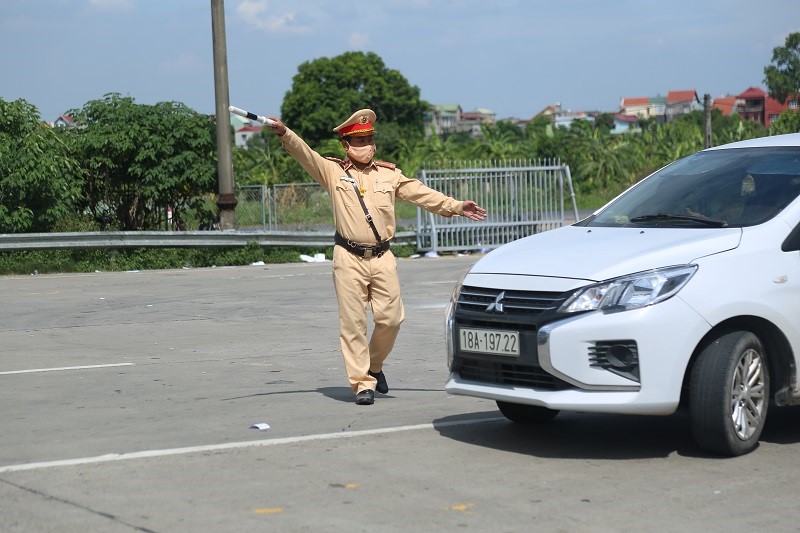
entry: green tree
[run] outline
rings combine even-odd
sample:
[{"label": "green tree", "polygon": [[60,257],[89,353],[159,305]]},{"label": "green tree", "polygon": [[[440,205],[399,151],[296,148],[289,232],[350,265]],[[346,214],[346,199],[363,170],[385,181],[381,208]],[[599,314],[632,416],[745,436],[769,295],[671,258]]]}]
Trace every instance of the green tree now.
[{"label": "green tree", "polygon": [[421,159],[425,164],[446,165],[454,161],[463,161],[470,158],[475,145],[474,139],[458,134],[453,134],[445,136],[432,135],[424,142]]},{"label": "green tree", "polygon": [[601,128],[595,128],[585,120],[575,120],[569,130],[565,130],[566,142],[562,160],[569,165],[579,187],[583,192],[609,191],[613,194],[627,187],[629,179],[624,149],[627,140],[622,136],[612,136],[603,132]]},{"label": "green tree", "polygon": [[800,93],[800,32],[789,34],[786,38],[784,47],[774,47],[771,64],[764,68],[765,80],[769,94],[777,101],[784,103],[790,95]]},{"label": "green tree", "polygon": [[561,157],[562,141],[565,134],[563,129],[558,129],[554,128],[550,117],[540,115],[529,122],[525,128],[525,143],[528,150],[527,157],[534,159],[557,159]]},{"label": "green tree", "polygon": [[373,109],[378,117],[378,135],[385,124],[395,124],[407,132],[422,134],[423,116],[428,106],[420,97],[420,90],[415,86],[411,86],[399,71],[387,68],[379,56],[371,52],[348,52],[332,58],[321,58],[301,64],[281,107],[281,114],[287,125],[303,137],[312,147],[335,135],[331,130],[358,109],[365,108]]},{"label": "green tree", "polygon": [[649,155],[650,168],[646,169],[648,174],[669,163],[692,154],[704,148],[702,127],[689,122],[675,121],[677,122],[658,125],[654,128],[644,131],[641,140]]},{"label": "green tree", "polygon": [[416,176],[417,171],[422,167],[425,155],[427,140],[419,137],[400,139],[400,146],[397,155],[397,164],[403,171],[406,176],[412,177]]},{"label": "green tree", "polygon": [[[270,186],[274,184],[295,181],[304,181],[306,177],[305,172],[294,161],[283,148],[278,137],[266,130],[259,135],[254,136],[248,143],[246,148],[233,147],[233,161],[234,173],[237,185],[263,185]],[[288,171],[297,167],[297,172]]]},{"label": "green tree", "polygon": [[606,112],[597,114],[595,118],[595,127],[600,129],[607,133],[611,131],[615,127],[614,114]]},{"label": "green tree", "polygon": [[783,112],[778,118],[778,119],[772,122],[769,128],[770,135],[790,133],[800,133],[800,112],[790,109]]},{"label": "green tree", "polygon": [[236,185],[264,185],[268,186],[277,182],[277,167],[279,163],[279,158],[273,156],[272,150],[266,147],[252,145],[247,148],[234,147],[232,153],[234,173],[236,180]]},{"label": "green tree", "polygon": [[[766,129],[759,123],[744,120],[737,114],[725,116],[720,109],[714,108],[711,112],[712,144],[716,146],[727,143],[767,135]],[[682,124],[688,124],[697,128],[702,132],[704,127],[705,119],[704,111],[698,110],[679,116],[670,124],[677,127]],[[673,140],[664,140],[669,145]]]},{"label": "green tree", "polygon": [[101,99],[87,102],[81,110],[71,111],[79,128],[71,129],[80,151],[87,178],[85,184],[85,208],[97,217],[108,217],[112,226],[125,230],[157,229],[162,222],[167,205],[171,203],[175,210],[174,220],[179,227],[190,212],[196,218],[206,220],[209,216],[204,197],[217,190],[215,126],[208,118],[176,102],[164,102],[153,105],[136,104],[133,98],[111,93]]},{"label": "green tree", "polygon": [[719,121],[714,119],[714,113],[712,112],[713,145],[718,145],[743,140],[766,136],[768,133],[767,129],[759,122],[742,119],[739,115],[733,115],[726,117],[720,115]]},{"label": "green tree", "polygon": [[498,124],[481,124],[482,140],[479,140],[473,150],[473,157],[479,159],[499,161],[524,157],[523,147],[520,141],[521,137],[521,132],[515,125],[502,122]]},{"label": "green tree", "polygon": [[61,132],[50,127],[41,121],[37,108],[23,99],[9,102],[0,99],[0,233],[33,232],[44,232],[56,229],[77,229],[69,226],[76,221],[82,183],[80,167],[70,144]]}]

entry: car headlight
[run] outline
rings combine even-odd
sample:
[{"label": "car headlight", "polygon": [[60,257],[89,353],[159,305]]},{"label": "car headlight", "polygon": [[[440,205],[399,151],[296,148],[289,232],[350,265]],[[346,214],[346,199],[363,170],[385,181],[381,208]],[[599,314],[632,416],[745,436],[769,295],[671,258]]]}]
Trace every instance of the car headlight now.
[{"label": "car headlight", "polygon": [[448,369],[452,369],[453,362],[455,351],[455,337],[454,333],[455,327],[455,312],[460,291],[463,284],[464,280],[469,272],[469,267],[463,273],[457,282],[454,288],[448,305],[445,312],[445,339],[447,354],[447,363]]},{"label": "car headlight", "polygon": [[652,305],[665,300],[675,295],[691,278],[697,270],[697,265],[682,265],[656,269],[621,277],[584,287],[578,290],[557,310],[563,313],[570,313],[600,310],[607,312],[624,311]]},{"label": "car headlight", "polygon": [[456,283],[453,290],[451,294],[450,302],[454,307],[457,301],[460,291],[466,277],[469,273],[471,267],[466,269],[465,269]]}]

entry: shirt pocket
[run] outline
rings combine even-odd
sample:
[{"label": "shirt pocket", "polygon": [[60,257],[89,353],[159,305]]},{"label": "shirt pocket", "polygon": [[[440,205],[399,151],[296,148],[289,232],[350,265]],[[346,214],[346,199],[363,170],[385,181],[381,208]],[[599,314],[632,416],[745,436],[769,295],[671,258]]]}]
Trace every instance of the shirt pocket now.
[{"label": "shirt pocket", "polygon": [[359,206],[360,204],[354,188],[350,182],[341,181],[335,186],[336,201],[349,207]]},{"label": "shirt pocket", "polygon": [[392,208],[395,202],[395,189],[389,184],[379,183],[376,184],[374,197],[376,206],[383,209]]}]

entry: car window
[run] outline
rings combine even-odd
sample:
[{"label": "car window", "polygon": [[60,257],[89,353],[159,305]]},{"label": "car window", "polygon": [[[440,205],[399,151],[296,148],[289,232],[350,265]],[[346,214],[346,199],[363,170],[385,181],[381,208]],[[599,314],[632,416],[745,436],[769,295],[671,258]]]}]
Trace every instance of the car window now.
[{"label": "car window", "polygon": [[648,225],[699,228],[715,225],[719,227],[743,227],[763,223],[776,215],[800,194],[800,147],[769,147],[716,150],[700,152],[669,165],[639,183],[594,217],[585,223],[589,226],[635,226]]}]

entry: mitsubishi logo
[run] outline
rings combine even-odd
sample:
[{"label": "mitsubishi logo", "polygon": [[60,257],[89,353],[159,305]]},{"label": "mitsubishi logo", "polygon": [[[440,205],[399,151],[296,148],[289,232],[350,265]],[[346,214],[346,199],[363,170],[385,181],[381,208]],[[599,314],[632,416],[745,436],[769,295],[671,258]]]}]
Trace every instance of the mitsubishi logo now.
[{"label": "mitsubishi logo", "polygon": [[501,313],[505,312],[504,311],[504,306],[502,300],[506,292],[502,291],[497,296],[494,301],[484,310],[488,313],[494,312]]}]

